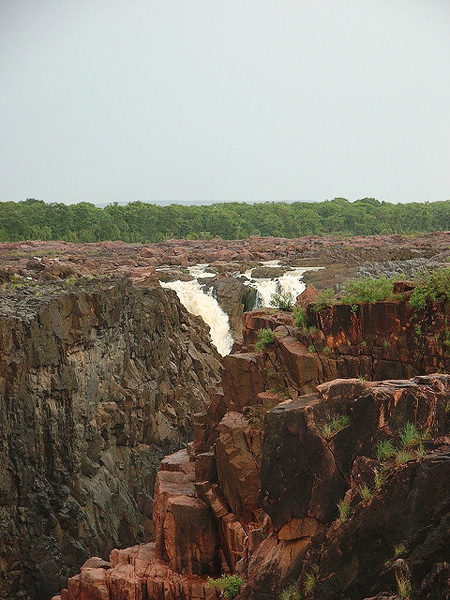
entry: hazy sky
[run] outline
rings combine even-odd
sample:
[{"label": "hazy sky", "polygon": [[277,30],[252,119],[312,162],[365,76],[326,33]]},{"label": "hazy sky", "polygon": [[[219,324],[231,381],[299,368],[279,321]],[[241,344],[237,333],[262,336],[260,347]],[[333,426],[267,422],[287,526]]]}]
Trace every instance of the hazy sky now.
[{"label": "hazy sky", "polygon": [[0,200],[20,201],[32,196],[49,202],[200,201],[225,201],[322,200],[340,196],[353,200],[368,196],[392,202],[450,199],[450,0],[0,0]]}]

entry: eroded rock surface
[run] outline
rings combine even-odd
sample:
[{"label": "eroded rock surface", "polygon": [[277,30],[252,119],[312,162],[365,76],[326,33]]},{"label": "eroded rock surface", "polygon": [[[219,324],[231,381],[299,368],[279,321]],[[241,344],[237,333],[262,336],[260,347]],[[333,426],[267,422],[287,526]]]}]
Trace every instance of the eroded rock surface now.
[{"label": "eroded rock surface", "polygon": [[[435,364],[445,367],[447,358],[437,342],[442,332],[441,318],[434,315],[425,340],[412,339],[414,322],[409,323],[400,306],[372,307],[391,328],[390,347],[380,344],[381,336],[373,323],[365,324],[357,320],[374,312],[335,312],[317,319],[317,332],[306,332],[294,327],[287,313],[269,314],[258,311],[244,316],[244,336],[235,353],[224,360],[223,392],[217,387],[211,390],[207,409],[195,416],[195,439],[184,450],[162,460],[155,493],[154,521],[157,539],[144,574],[129,566],[122,588],[129,590],[138,575],[139,583],[134,589],[147,589],[147,600],[172,600],[174,588],[182,600],[207,599],[217,592],[207,585],[207,574],[236,573],[244,579],[238,600],[275,600],[292,584],[310,600],[362,600],[368,598],[399,598],[398,580],[406,579],[418,599],[447,598],[448,578],[450,410],[450,375],[429,373]],[[378,381],[347,377],[350,367],[358,373],[369,365],[368,374],[377,372],[382,349],[389,353],[392,372],[408,373],[421,369],[426,373],[409,379]],[[254,352],[255,332],[263,326],[274,331],[274,342],[258,353]],[[119,588],[107,583],[114,580],[114,560],[111,554],[112,568],[105,575],[110,600],[122,598]],[[406,424],[414,425],[418,438],[406,447],[401,437]],[[395,452],[383,460],[377,454],[378,444],[389,439]],[[368,341],[362,353],[355,350],[363,326]],[[422,360],[420,351],[428,342],[433,361]],[[317,345],[314,351],[305,345],[307,335],[313,335]],[[349,510],[341,517],[337,503],[344,503]],[[128,600],[140,600],[139,590],[127,595]],[[69,593],[67,600],[79,600],[79,596]],[[337,323],[350,328],[347,335]],[[205,560],[196,559],[203,548]],[[401,348],[406,342],[408,355]]]},{"label": "eroded rock surface", "polygon": [[[0,598],[46,599],[57,591],[92,553],[106,558],[111,550],[151,538],[153,534],[152,517],[154,483],[159,462],[164,455],[186,443],[192,433],[193,413],[202,409],[207,398],[207,388],[218,379],[220,365],[202,321],[187,314],[173,293],[157,286],[135,287],[130,280],[107,279],[64,283],[2,291],[0,315],[0,526]],[[89,567],[83,580],[103,581],[102,569]]]}]

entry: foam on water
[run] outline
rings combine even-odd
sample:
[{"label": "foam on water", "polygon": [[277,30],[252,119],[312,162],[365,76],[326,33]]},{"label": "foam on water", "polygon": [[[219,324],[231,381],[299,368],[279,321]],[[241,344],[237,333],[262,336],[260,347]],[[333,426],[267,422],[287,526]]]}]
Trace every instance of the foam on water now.
[{"label": "foam on water", "polygon": [[[208,272],[209,263],[190,266],[187,271],[196,279],[189,281],[160,282],[163,287],[175,290],[181,302],[190,313],[201,316],[210,328],[211,338],[219,353],[223,356],[227,355],[231,350],[233,343],[228,316],[221,308],[211,289],[205,292],[198,280],[199,278],[214,277],[215,273]],[[268,307],[275,294],[287,294],[294,304],[296,298],[306,287],[302,279],[305,271],[316,270],[322,267],[309,268],[297,268],[287,271],[279,278],[266,278],[262,279],[252,278],[252,269],[247,270],[244,274],[246,285],[250,285],[257,290],[257,295],[255,307]],[[262,266],[273,267],[280,266],[280,260],[262,262]]]},{"label": "foam on water", "polygon": [[[223,356],[227,355],[231,350],[233,343],[228,316],[225,313],[221,308],[217,300],[212,296],[212,292],[205,293],[201,286],[197,280],[187,281],[182,281],[178,280],[171,282],[161,282],[162,287],[174,290],[177,294],[181,302],[189,312],[197,316],[201,316],[210,329],[211,338],[219,353]],[[202,272],[201,277],[209,276]],[[190,273],[194,276],[193,272]]]}]

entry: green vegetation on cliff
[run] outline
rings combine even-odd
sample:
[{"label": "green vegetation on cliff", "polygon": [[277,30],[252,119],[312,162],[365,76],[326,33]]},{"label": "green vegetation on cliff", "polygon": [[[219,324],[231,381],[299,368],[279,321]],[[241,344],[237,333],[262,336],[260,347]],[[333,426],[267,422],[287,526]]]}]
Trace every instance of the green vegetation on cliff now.
[{"label": "green vegetation on cliff", "polygon": [[191,239],[208,239],[214,237],[229,239],[240,239],[252,236],[278,236],[292,238],[310,235],[341,235],[412,234],[446,230],[450,230],[450,200],[431,203],[390,204],[371,198],[362,199],[352,203],[342,197],[329,201],[314,203],[299,202],[289,203],[278,202],[250,204],[233,202],[203,206],[187,206],[179,205],[161,206],[139,202],[132,202],[124,206],[112,204],[102,209],[86,202],[70,205],[59,203],[47,204],[41,200],[29,199],[23,202],[0,202],[0,241],[18,241],[30,239],[51,240],[63,240],[77,242],[94,242],[106,240],[122,240],[126,242],[155,242],[170,238]]}]

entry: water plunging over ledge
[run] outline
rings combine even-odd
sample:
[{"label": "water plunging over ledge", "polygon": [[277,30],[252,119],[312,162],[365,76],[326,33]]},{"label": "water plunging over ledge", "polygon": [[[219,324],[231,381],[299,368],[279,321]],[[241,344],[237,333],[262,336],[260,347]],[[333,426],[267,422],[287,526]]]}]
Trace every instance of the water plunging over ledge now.
[{"label": "water plunging over ledge", "polygon": [[[214,296],[213,287],[206,291],[197,279],[214,277],[217,275],[208,271],[209,264],[198,264],[188,268],[188,273],[196,279],[189,281],[178,280],[170,282],[161,282],[162,287],[174,290],[177,294],[181,302],[190,313],[201,317],[210,328],[211,338],[219,353],[224,356],[230,353],[233,343],[233,338],[231,334],[229,319]],[[236,277],[242,277],[246,279],[245,284],[253,287],[258,291],[254,308],[268,307],[275,294],[287,294],[294,303],[298,295],[307,287],[301,279],[306,271],[316,270],[322,267],[296,268],[290,270],[287,266],[283,276],[272,278],[252,278],[252,268],[242,274],[235,274]],[[262,266],[273,267],[280,267],[279,261],[267,261],[262,263]]]},{"label": "water plunging over ledge", "polygon": [[[219,353],[223,356],[227,355],[231,350],[233,343],[228,316],[221,308],[217,300],[212,294],[213,290],[205,292],[197,279],[189,281],[160,282],[162,287],[174,290],[177,294],[181,302],[190,313],[202,317],[205,322],[210,328],[210,333],[212,341]],[[189,268],[189,273],[195,277],[214,277],[215,274],[206,272],[207,265],[197,265]]]}]

